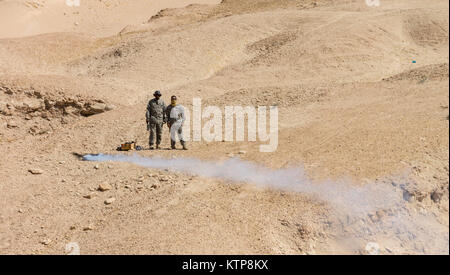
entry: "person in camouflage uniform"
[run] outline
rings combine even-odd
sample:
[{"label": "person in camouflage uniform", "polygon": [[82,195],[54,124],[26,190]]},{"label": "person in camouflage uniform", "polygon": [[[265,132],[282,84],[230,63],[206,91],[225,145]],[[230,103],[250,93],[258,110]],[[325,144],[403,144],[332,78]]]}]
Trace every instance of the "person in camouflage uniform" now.
[{"label": "person in camouflage uniform", "polygon": [[183,150],[187,150],[186,142],[183,136],[183,130],[182,128],[186,119],[184,107],[181,105],[177,104],[177,97],[172,95],[171,100],[171,104],[167,106],[166,111],[165,109],[166,116],[168,120],[168,126],[170,130],[171,142],[171,149],[176,149],[176,134],[179,137]]},{"label": "person in camouflage uniform", "polygon": [[161,91],[155,91],[154,98],[149,101],[147,107],[146,116],[147,128],[150,132],[149,142],[150,150],[154,150],[155,138],[156,134],[156,149],[160,148],[162,138],[163,124],[167,121],[165,112],[166,106],[164,102],[161,98]]}]

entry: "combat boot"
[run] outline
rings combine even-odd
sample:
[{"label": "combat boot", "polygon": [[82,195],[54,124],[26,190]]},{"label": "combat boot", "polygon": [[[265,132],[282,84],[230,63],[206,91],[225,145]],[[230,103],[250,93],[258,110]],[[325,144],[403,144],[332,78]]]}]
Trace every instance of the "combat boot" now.
[{"label": "combat boot", "polygon": [[181,141],[182,149],[184,150],[188,150],[188,148],[186,146],[186,142],[185,141]]}]

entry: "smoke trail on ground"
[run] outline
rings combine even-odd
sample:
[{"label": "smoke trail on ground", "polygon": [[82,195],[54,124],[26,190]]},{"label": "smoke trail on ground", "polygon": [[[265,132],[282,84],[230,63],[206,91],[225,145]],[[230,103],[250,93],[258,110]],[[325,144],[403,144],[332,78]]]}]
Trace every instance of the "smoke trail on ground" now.
[{"label": "smoke trail on ground", "polygon": [[[437,254],[448,254],[448,228],[437,222],[435,218],[430,214],[423,215],[410,211],[403,198],[403,191],[386,182],[367,183],[363,185],[357,185],[344,180],[338,181],[332,181],[314,182],[308,178],[301,167],[274,170],[260,165],[237,158],[233,158],[220,162],[205,161],[192,158],[180,158],[166,159],[158,157],[144,157],[137,155],[113,155],[100,154],[84,156],[83,160],[102,162],[108,161],[132,163],[145,167],[156,169],[168,169],[209,178],[213,178],[240,183],[252,184],[261,187],[284,191],[297,192],[320,200],[332,207],[334,216],[340,222],[333,229],[340,237],[356,239],[365,242],[379,238],[393,240],[399,247],[392,251],[396,254],[400,253]],[[375,217],[381,212],[383,217]]]},{"label": "smoke trail on ground", "polygon": [[308,179],[302,168],[292,168],[273,170],[266,167],[236,158],[231,158],[222,162],[210,162],[192,158],[183,158],[165,159],[157,157],[148,158],[137,155],[108,155],[101,154],[97,155],[86,155],[83,160],[100,162],[107,161],[133,163],[142,166],[157,169],[165,169],[169,168],[175,171],[188,173],[204,177],[212,178],[216,178],[229,181],[250,183],[257,186],[287,191],[296,192],[315,197],[326,202],[339,207],[342,211],[349,212],[354,214],[371,212],[381,207],[385,208],[389,206],[393,206],[397,203],[402,201],[402,195],[389,185],[380,185],[370,184],[362,186],[358,186],[341,181],[327,181],[319,183],[315,183]]}]

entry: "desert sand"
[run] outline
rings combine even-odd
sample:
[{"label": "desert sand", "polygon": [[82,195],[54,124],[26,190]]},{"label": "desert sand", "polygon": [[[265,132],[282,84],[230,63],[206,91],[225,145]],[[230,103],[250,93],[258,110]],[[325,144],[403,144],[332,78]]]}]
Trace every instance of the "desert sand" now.
[{"label": "desert sand", "polygon": [[[449,55],[448,0],[381,0],[379,6],[368,6],[364,0],[173,0],[169,1],[81,0],[79,6],[68,6],[65,1],[0,0],[0,155],[0,254],[68,254],[68,243],[76,243],[83,254],[367,254],[366,244],[378,243],[380,254],[448,254],[449,240]],[[154,90],[161,90],[167,104],[172,94],[178,95],[180,103],[190,109],[193,98],[201,98],[204,106],[277,106],[279,111],[278,149],[271,153],[259,152],[259,142],[189,142],[189,151],[169,150],[169,133],[165,127],[163,150],[137,152],[141,157],[201,161],[206,165],[232,159],[238,163],[217,169],[232,177],[190,173],[168,165],[159,169],[130,162],[92,162],[80,160],[86,154],[120,154],[114,150],[122,142],[135,140],[145,148],[149,147],[145,121],[145,107]],[[263,167],[263,179],[243,168],[248,162]]]}]

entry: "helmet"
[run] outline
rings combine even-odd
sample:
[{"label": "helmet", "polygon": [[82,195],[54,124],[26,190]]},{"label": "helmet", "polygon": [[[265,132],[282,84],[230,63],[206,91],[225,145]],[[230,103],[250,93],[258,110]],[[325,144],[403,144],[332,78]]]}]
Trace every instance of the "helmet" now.
[{"label": "helmet", "polygon": [[171,100],[177,100],[177,98],[174,94],[171,98]]},{"label": "helmet", "polygon": [[162,95],[160,91],[158,90],[156,91],[155,91],[153,95],[156,96],[161,96]]}]

